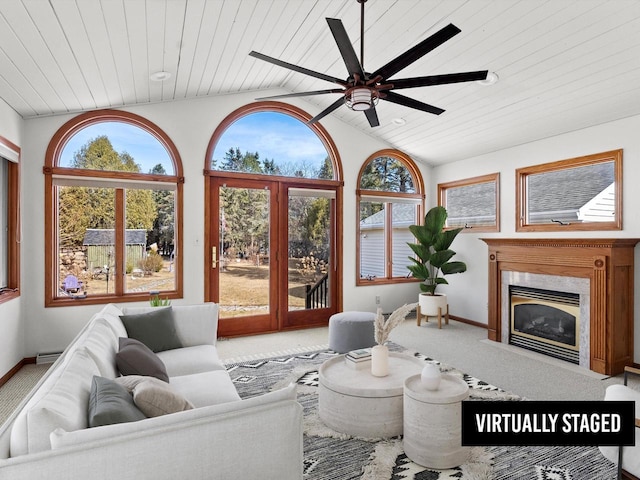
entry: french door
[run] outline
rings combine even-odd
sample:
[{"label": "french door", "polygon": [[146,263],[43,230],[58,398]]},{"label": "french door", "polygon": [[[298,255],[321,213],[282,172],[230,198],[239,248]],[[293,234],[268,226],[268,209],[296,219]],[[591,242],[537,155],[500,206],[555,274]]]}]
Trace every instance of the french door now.
[{"label": "french door", "polygon": [[324,324],[338,309],[337,287],[339,282],[336,253],[336,188],[320,188],[279,180],[210,177],[209,182],[209,226],[207,257],[208,290],[207,299],[220,305],[219,336],[233,336],[269,332]]}]

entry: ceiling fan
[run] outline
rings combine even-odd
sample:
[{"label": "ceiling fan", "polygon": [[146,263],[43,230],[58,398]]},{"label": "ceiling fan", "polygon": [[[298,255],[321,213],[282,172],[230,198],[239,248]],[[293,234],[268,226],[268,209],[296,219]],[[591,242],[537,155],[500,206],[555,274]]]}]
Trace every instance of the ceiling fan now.
[{"label": "ceiling fan", "polygon": [[462,31],[452,23],[448,25],[371,73],[364,70],[364,5],[367,0],[355,0],[361,4],[360,61],[340,19],[326,18],[326,19],[346,66],[349,76],[344,80],[296,65],[253,51],[249,55],[276,65],[323,80],[338,84],[343,88],[330,89],[263,97],[257,100],[338,93],[342,96],[328,107],[306,123],[310,124],[315,123],[344,104],[352,110],[363,111],[371,127],[379,126],[379,121],[375,107],[380,99],[437,115],[445,110],[399,94],[392,90],[483,80],[487,78],[488,70],[397,79],[391,77]]}]

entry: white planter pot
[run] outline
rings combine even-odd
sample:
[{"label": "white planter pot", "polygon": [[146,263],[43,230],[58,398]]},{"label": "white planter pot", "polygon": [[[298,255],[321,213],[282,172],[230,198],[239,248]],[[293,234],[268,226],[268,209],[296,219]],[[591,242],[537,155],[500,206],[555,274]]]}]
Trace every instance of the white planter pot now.
[{"label": "white planter pot", "polygon": [[442,309],[441,310],[441,314],[444,315],[447,310],[447,295],[437,293],[433,295],[422,293],[419,296],[419,303],[420,311],[421,315],[432,316],[438,316],[438,308]]}]

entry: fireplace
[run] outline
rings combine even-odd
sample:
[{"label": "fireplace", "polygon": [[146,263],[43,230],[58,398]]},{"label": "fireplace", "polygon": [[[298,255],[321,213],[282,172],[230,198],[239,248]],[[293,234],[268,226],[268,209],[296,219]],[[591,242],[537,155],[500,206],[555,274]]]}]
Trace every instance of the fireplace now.
[{"label": "fireplace", "polygon": [[509,289],[510,316],[509,321],[509,343],[513,345],[567,361],[572,363],[579,364],[580,339],[580,299],[578,294],[574,293],[553,291],[512,285]]},{"label": "fireplace", "polygon": [[580,299],[580,313],[577,317],[576,332],[580,366],[602,374],[615,375],[622,372],[625,365],[634,364],[634,248],[640,239],[634,238],[572,238],[541,239],[537,238],[483,238],[488,246],[488,339],[508,344],[510,335],[510,323],[509,286],[514,285],[565,292],[579,293]]}]

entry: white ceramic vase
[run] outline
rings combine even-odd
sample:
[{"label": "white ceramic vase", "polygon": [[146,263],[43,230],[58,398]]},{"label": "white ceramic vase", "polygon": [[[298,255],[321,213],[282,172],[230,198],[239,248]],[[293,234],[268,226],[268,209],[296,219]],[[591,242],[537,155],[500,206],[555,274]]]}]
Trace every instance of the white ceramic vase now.
[{"label": "white ceramic vase", "polygon": [[372,375],[379,377],[383,377],[389,375],[389,367],[388,363],[389,355],[388,347],[385,345],[375,345],[371,351],[371,371]]},{"label": "white ceramic vase", "polygon": [[437,390],[440,384],[441,380],[441,374],[439,366],[434,364],[428,363],[423,368],[421,374],[421,381],[424,387],[429,390]]}]

